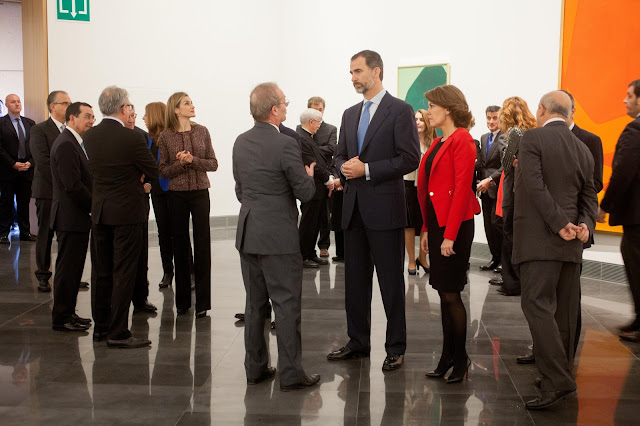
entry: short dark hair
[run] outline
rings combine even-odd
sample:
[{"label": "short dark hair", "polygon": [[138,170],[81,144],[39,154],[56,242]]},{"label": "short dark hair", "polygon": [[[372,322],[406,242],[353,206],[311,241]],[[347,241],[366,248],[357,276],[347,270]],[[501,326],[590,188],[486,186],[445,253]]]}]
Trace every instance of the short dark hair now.
[{"label": "short dark hair", "polygon": [[456,127],[460,127],[466,129],[468,128],[473,117],[469,109],[468,104],[464,95],[456,86],[450,85],[442,85],[426,92],[424,95],[430,103],[432,103],[450,111],[450,115]]},{"label": "short dark hair", "polygon": [[92,106],[87,103],[83,102],[72,102],[67,108],[65,115],[65,122],[69,122],[70,118],[72,115],[76,117],[80,115],[81,111],[80,107],[83,106],[90,108],[92,108]]},{"label": "short dark hair", "polygon": [[47,107],[50,113],[51,111],[50,105],[55,102],[58,95],[59,94],[67,94],[67,92],[60,90],[55,90],[50,93],[47,98]]},{"label": "short dark hair", "polygon": [[499,106],[495,105],[491,105],[486,108],[485,115],[488,113],[490,113],[499,112],[500,108]]},{"label": "short dark hair", "polygon": [[383,78],[383,62],[380,55],[376,52],[371,50],[364,50],[359,52],[352,56],[351,61],[355,60],[359,57],[363,57],[365,60],[367,66],[373,70],[377,66],[380,70],[379,78],[382,82]]},{"label": "short dark hair", "polygon": [[640,97],[640,79],[639,79],[632,81],[629,85],[629,87],[633,86],[634,88],[634,93],[636,97]]},{"label": "short dark hair", "polygon": [[568,95],[571,101],[571,107],[572,109],[575,108],[575,101],[573,96],[569,91],[562,89],[560,91]]}]

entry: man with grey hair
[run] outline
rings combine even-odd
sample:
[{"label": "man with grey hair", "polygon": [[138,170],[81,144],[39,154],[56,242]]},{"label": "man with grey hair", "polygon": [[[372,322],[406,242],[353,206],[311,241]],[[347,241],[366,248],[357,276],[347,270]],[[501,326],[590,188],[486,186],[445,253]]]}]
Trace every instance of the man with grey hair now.
[{"label": "man with grey hair", "polygon": [[92,223],[92,262],[93,266],[92,307],[94,322],[94,341],[107,340],[108,347],[132,348],[149,346],[150,340],[133,338],[128,328],[128,315],[133,293],[139,261],[144,243],[144,226],[148,217],[147,196],[141,186],[141,175],[151,179],[158,177],[158,167],[141,133],[124,127],[132,108],[126,90],[111,85],[102,91],[98,103],[104,118],[102,122],[85,133],[84,141],[93,180],[91,219]]},{"label": "man with grey hair", "polygon": [[322,122],[322,112],[312,108],[306,108],[300,115],[300,124],[296,130],[301,137],[302,145],[302,158],[305,165],[316,163],[314,174],[316,189],[314,196],[310,201],[301,204],[302,217],[299,225],[300,245],[303,261],[303,268],[317,268],[321,265],[327,265],[328,261],[317,256],[315,246],[321,226],[321,222],[323,218],[322,211],[327,209],[326,201],[334,188],[334,177],[330,169],[330,164],[322,154],[314,139]]},{"label": "man with grey hair", "polygon": [[541,391],[541,396],[526,403],[526,408],[534,410],[544,409],[575,393],[576,384],[572,374],[575,352],[575,338],[579,305],[580,267],[582,260],[583,245],[594,231],[597,203],[596,193],[593,181],[593,157],[587,148],[569,129],[565,121],[569,116],[571,105],[569,97],[561,91],[555,91],[542,96],[536,115],[538,128],[526,131],[520,144],[514,188],[514,232],[513,263],[519,265],[522,290],[521,304],[533,338],[536,364],[541,374],[536,383]]},{"label": "man with grey hair", "polygon": [[276,369],[269,366],[269,351],[264,335],[265,319],[271,298],[277,324],[278,366],[280,373],[280,389],[284,392],[316,385],[321,377],[317,375],[306,375],[302,366],[301,333],[301,308],[302,262],[298,235],[296,198],[305,203],[314,196],[313,164],[305,167],[302,162],[300,149],[294,139],[281,133],[278,127],[286,118],[288,101],[280,88],[274,83],[263,83],[254,88],[250,97],[250,110],[255,122],[252,129],[238,136],[233,147],[233,172],[236,183],[236,195],[241,204],[237,229],[236,246],[240,256],[242,274],[246,292],[245,319],[245,369],[248,384],[253,385],[275,377]]}]

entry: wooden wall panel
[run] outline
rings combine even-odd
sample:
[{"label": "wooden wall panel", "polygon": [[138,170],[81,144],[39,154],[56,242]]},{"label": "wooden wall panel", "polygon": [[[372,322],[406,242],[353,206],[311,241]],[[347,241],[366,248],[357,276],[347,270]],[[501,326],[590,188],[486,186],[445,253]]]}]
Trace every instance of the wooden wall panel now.
[{"label": "wooden wall panel", "polygon": [[44,121],[48,116],[46,101],[49,92],[48,81],[48,58],[47,9],[46,0],[22,0],[23,58],[24,68],[24,115],[38,122]]}]

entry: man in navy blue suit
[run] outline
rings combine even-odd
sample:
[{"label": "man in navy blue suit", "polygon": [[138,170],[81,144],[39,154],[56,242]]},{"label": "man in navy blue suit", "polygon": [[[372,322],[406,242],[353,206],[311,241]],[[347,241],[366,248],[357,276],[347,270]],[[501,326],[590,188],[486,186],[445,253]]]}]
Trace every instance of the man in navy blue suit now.
[{"label": "man in navy blue suit", "polygon": [[387,320],[385,348],[387,353],[382,369],[386,371],[401,368],[406,348],[406,329],[404,283],[404,231],[406,220],[403,175],[418,168],[420,156],[419,141],[412,106],[392,96],[382,87],[383,63],[379,53],[365,49],[351,57],[350,71],[354,88],[365,97],[363,101],[346,110],[343,115],[335,163],[344,187],[342,227],[345,231],[345,304],[349,341],[345,346],[330,353],[327,359],[336,360],[370,356],[371,302],[373,271],[375,266]]}]

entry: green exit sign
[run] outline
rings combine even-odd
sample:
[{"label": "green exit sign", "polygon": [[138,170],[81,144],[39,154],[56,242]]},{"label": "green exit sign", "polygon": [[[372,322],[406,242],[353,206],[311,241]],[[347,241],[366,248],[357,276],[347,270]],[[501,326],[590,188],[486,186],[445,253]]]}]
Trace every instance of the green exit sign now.
[{"label": "green exit sign", "polygon": [[83,21],[90,22],[89,4],[89,0],[56,0],[57,6],[57,18],[60,20]]}]

